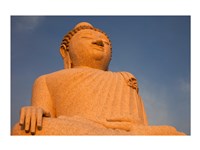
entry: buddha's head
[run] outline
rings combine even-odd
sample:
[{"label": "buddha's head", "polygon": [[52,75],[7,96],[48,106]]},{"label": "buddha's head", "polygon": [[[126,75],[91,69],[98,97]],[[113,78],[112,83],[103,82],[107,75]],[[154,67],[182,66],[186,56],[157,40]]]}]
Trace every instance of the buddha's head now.
[{"label": "buddha's head", "polygon": [[111,59],[112,52],[111,48],[112,50],[111,42],[108,37],[104,32],[99,29],[95,28],[90,24],[86,22],[81,22],[74,27],[74,29],[64,36],[64,38],[61,44],[60,51],[62,57],[64,61],[64,67],[65,69],[69,68],[82,67],[87,67],[104,70],[108,70],[108,66]]}]

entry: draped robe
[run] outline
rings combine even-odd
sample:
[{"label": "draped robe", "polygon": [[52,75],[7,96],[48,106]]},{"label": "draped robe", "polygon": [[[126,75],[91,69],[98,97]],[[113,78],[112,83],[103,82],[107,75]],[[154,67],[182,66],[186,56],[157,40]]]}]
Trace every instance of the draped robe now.
[{"label": "draped robe", "polygon": [[101,124],[108,128],[129,130],[132,124],[137,125],[147,125],[147,120],[143,103],[141,98],[138,93],[138,89],[137,85],[133,86],[133,80],[137,79],[131,74],[127,72],[118,72],[104,71],[95,69],[87,68],[73,68],[63,70],[50,74],[46,75],[46,83],[48,87],[50,93],[52,93],[51,97],[54,101],[56,116],[59,117],[64,116],[71,117],[78,116]]}]

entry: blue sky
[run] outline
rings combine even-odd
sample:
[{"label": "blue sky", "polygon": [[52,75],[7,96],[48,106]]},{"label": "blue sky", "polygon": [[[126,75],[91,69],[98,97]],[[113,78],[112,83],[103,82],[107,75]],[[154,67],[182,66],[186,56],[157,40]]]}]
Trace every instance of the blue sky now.
[{"label": "blue sky", "polygon": [[31,91],[33,82],[38,76],[63,69],[63,63],[59,53],[59,47],[63,36],[77,24],[82,21],[87,21],[106,32],[112,41],[113,53],[112,60],[109,69],[113,71],[127,71],[132,73],[138,80],[141,95],[145,104],[148,120],[150,125],[170,125],[174,126],[180,131],[190,134],[190,16],[107,16],[103,17],[99,16],[80,17],[74,16],[69,17],[65,16],[50,16],[46,17],[38,16],[12,16],[11,19],[11,125],[17,122],[19,118],[20,107],[30,105]]}]

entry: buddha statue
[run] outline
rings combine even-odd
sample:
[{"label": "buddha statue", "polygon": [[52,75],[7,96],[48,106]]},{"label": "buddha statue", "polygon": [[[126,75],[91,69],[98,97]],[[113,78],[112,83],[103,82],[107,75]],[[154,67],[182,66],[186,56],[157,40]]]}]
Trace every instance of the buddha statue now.
[{"label": "buddha statue", "polygon": [[43,75],[36,79],[33,86],[31,102],[31,106],[26,106],[21,108],[19,123],[16,124],[12,129],[12,135],[183,135],[184,133],[178,132],[174,127],[168,126],[148,126],[148,123],[143,102],[139,94],[139,90],[137,80],[130,72],[111,72],[108,68],[111,59],[112,51],[112,46],[109,37],[101,30],[94,27],[90,24],[86,22],[81,22],[74,27],[69,33],[64,36],[60,48],[60,53],[63,59],[64,65],[64,69],[49,74]]}]

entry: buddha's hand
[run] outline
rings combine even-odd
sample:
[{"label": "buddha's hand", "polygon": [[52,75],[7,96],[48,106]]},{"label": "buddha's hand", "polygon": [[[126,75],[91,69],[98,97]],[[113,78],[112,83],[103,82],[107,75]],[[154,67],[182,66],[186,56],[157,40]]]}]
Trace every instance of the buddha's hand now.
[{"label": "buddha's hand", "polygon": [[30,132],[32,133],[30,134],[35,134],[36,128],[37,126],[38,130],[41,130],[42,128],[42,122],[43,116],[48,117],[50,117],[50,113],[44,111],[42,108],[34,106],[26,106],[21,108],[20,117],[20,121],[19,123],[21,127],[22,125],[22,127],[27,133]]}]

